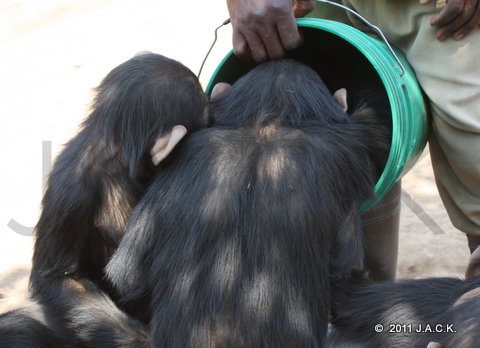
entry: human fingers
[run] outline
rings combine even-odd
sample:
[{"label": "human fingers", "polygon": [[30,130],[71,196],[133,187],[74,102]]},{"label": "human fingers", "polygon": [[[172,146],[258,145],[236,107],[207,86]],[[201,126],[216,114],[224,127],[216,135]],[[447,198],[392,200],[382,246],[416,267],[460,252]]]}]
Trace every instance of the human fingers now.
[{"label": "human fingers", "polygon": [[291,4],[289,0],[227,0],[233,28],[233,44],[235,54],[243,58],[252,58],[259,63],[269,58],[280,58],[285,54],[285,50],[292,49],[301,44],[302,40],[295,21]]},{"label": "human fingers", "polygon": [[444,40],[449,37],[453,36],[454,39],[459,40],[463,39],[466,35],[476,28],[480,23],[480,0],[450,0],[445,6],[440,13],[439,13],[431,19],[431,25],[438,28],[436,35],[439,40]]}]

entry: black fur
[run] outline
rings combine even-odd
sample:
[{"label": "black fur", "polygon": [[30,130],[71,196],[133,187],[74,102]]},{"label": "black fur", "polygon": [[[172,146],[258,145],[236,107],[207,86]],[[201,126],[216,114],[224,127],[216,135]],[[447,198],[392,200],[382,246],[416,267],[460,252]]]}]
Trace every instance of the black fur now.
[{"label": "black fur", "polygon": [[24,313],[24,310],[14,310],[0,315],[0,347],[5,348],[66,348],[71,347],[52,330],[39,320],[33,318],[29,312]]},{"label": "black fur", "polygon": [[[356,347],[360,348],[379,347],[426,347],[428,343],[432,341],[440,343],[445,348],[452,347],[477,347],[480,343],[480,325],[477,320],[480,312],[480,277],[464,280],[453,278],[435,278],[373,284],[344,283],[336,288],[333,294],[334,302],[333,330],[329,338],[331,347]],[[375,324],[382,324],[385,330],[380,333],[375,332]]]},{"label": "black fur", "polygon": [[[131,318],[117,307],[105,292],[99,289],[92,283],[84,279],[81,283],[68,279],[68,286],[64,286],[61,293],[59,290],[55,307],[43,305],[35,301],[28,301],[19,308],[0,315],[0,347],[5,348],[32,347],[130,347],[149,347],[150,336],[148,326]],[[62,308],[62,314],[59,318],[57,308]]]},{"label": "black fur", "polygon": [[193,134],[182,144],[176,157],[158,172],[152,185],[132,214],[124,238],[107,268],[107,274],[119,292],[122,302],[150,316],[154,347],[323,347],[327,330],[331,280],[362,267],[362,238],[346,221],[356,221],[359,204],[371,195],[376,176],[376,168],[372,158],[377,150],[375,138],[383,142],[365,123],[361,116],[352,118],[341,110],[317,74],[302,64],[288,60],[263,63],[235,83],[225,96],[211,104],[214,127]]},{"label": "black fur", "polygon": [[[184,125],[190,132],[205,126],[204,110],[206,106],[206,98],[195,75],[180,63],[156,54],[144,54],[131,59],[112,70],[105,78],[97,89],[97,94],[90,114],[83,124],[79,134],[70,141],[55,162],[42,203],[43,209],[35,231],[35,240],[30,287],[33,298],[43,305],[50,326],[67,338],[72,345],[105,347],[122,345],[125,340],[118,332],[133,332],[139,329],[139,347],[144,343],[145,328],[119,311],[109,297],[115,295],[104,278],[104,268],[124,233],[124,227],[131,211],[145,190],[153,173],[149,152],[156,139],[177,124]],[[111,322],[118,326],[102,328]]]},{"label": "black fur", "polygon": [[123,233],[123,228],[131,210],[144,190],[146,182],[152,171],[149,150],[155,139],[177,124],[184,124],[190,131],[202,126],[202,116],[204,108],[204,98],[195,76],[187,69],[174,61],[158,55],[149,54],[133,58],[110,72],[99,87],[92,111],[79,134],[67,144],[65,150],[58,156],[49,178],[48,187],[42,202],[43,210],[36,228],[31,287],[35,294],[43,292],[43,288],[53,279],[62,278],[66,275],[80,275],[100,282],[103,277],[103,268]]}]

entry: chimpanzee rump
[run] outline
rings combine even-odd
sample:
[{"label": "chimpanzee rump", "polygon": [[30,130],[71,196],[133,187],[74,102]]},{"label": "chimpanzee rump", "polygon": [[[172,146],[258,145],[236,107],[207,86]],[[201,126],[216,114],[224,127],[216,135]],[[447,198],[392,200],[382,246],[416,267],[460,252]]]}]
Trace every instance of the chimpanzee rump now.
[{"label": "chimpanzee rump", "polygon": [[107,275],[119,293],[121,302],[150,318],[153,346],[160,347],[312,347],[324,345],[327,329],[331,280],[362,267],[362,237],[344,221],[356,221],[359,204],[371,195],[376,176],[376,167],[372,160],[386,132],[376,133],[363,123],[361,113],[353,118],[343,112],[317,74],[303,64],[288,59],[263,63],[237,81],[223,96],[210,105],[213,127],[194,133],[179,146],[177,156],[161,166],[150,188],[132,213],[125,235],[107,268]]},{"label": "chimpanzee rump", "polygon": [[[137,56],[116,67],[105,78],[97,89],[97,94],[90,114],[83,124],[81,131],[66,146],[55,162],[42,203],[43,207],[35,232],[35,240],[30,287],[33,298],[41,304],[49,329],[42,333],[41,326],[30,320],[25,312],[4,315],[0,320],[4,336],[0,338],[3,347],[15,346],[6,336],[15,337],[15,332],[3,326],[11,323],[12,314],[20,323],[27,322],[39,330],[31,331],[31,342],[39,342],[46,339],[53,329],[73,346],[103,347],[131,345],[138,346],[148,346],[148,331],[142,324],[130,319],[116,307],[109,295],[115,297],[110,286],[104,277],[104,268],[123,234],[125,225],[131,211],[145,190],[153,173],[153,165],[149,153],[158,138],[169,141],[174,126],[181,124],[191,132],[206,125],[204,114],[207,100],[195,75],[180,63],[160,55],[148,53]],[[132,332],[138,332],[138,341],[134,340]]]}]

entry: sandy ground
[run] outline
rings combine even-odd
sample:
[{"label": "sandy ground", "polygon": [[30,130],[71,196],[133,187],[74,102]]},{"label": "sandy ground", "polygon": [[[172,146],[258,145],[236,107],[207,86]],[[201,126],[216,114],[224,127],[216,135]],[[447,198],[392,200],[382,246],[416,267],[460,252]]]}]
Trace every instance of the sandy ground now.
[{"label": "sandy ground", "polygon": [[[194,1],[190,0],[178,2],[162,0],[121,1],[105,0],[90,1],[78,0],[44,0],[40,2],[25,0],[1,0],[0,5],[0,150],[2,161],[0,179],[0,293],[24,291],[29,270],[32,248],[31,227],[37,222],[45,175],[50,167],[50,163],[65,142],[75,134],[77,126],[86,114],[92,90],[109,70],[139,51],[150,50],[180,60],[196,73],[213,39],[214,28],[222,23],[228,16],[225,0]],[[452,227],[440,200],[434,183],[428,152],[425,152],[420,161],[403,179],[403,195],[398,274],[399,278],[433,276],[462,276],[468,259],[468,252],[464,235]],[[230,48],[231,28],[226,26],[219,31],[219,40],[207,62],[201,80],[205,84],[220,60]]]}]

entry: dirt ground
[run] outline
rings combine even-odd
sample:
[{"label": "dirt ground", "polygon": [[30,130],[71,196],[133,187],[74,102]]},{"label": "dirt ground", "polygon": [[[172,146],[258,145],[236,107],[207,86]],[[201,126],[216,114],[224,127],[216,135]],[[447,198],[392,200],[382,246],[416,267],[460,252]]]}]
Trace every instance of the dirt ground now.
[{"label": "dirt ground", "polygon": [[[196,1],[192,0],[177,2],[162,0],[119,1],[107,0],[88,1],[78,0],[44,0],[40,2],[25,0],[3,0],[0,4],[0,149],[2,161],[0,178],[0,294],[24,291],[29,270],[32,247],[31,228],[37,221],[45,176],[50,167],[50,163],[65,142],[75,134],[77,126],[86,114],[92,90],[109,70],[139,51],[150,50],[177,59],[197,72],[214,36],[214,29],[228,17],[225,0]],[[462,276],[468,259],[468,252],[464,235],[453,228],[438,196],[427,151],[415,167],[403,178],[401,229],[398,272],[398,278],[413,278],[429,276]],[[219,40],[207,62],[201,80],[205,85],[218,63],[230,48],[231,28],[226,26],[219,31]]]}]

